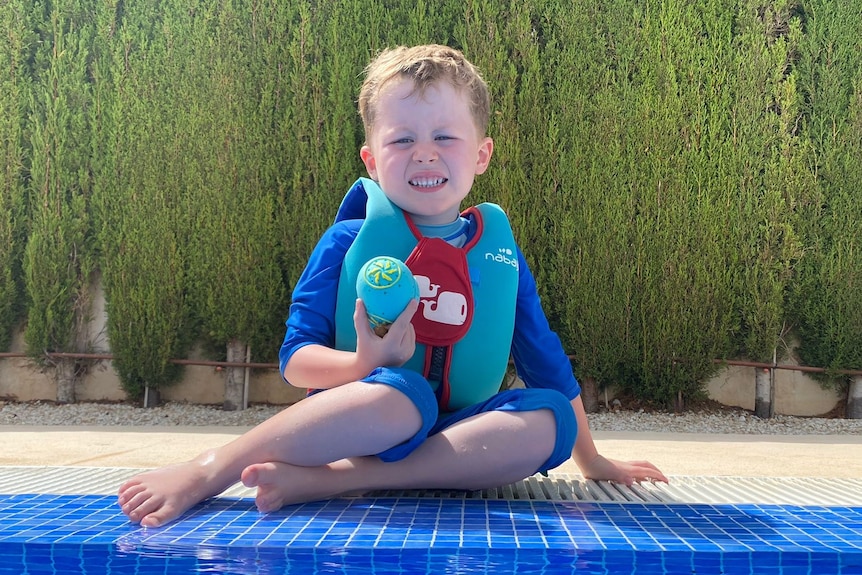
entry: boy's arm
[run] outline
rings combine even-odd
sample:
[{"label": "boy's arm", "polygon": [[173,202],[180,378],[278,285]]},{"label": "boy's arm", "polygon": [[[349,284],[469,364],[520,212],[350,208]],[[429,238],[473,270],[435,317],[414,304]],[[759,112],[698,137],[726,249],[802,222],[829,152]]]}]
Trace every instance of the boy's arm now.
[{"label": "boy's arm", "polygon": [[415,333],[410,321],[418,306],[418,300],[411,301],[396,321],[392,324],[384,337],[379,337],[370,329],[364,305],[361,300],[357,300],[353,318],[357,336],[357,348],[355,352],[337,350],[320,344],[308,344],[296,350],[285,365],[283,375],[290,384],[297,387],[319,389],[327,389],[364,378],[374,369],[381,366],[401,366],[413,355],[415,348]]},{"label": "boy's arm", "polygon": [[669,482],[667,478],[655,465],[645,461],[627,462],[611,460],[599,454],[592,437],[583,403],[580,396],[571,401],[578,425],[578,431],[575,444],[572,453],[572,457],[586,478],[597,480],[607,480],[628,485],[645,480]]},{"label": "boy's arm", "polygon": [[352,381],[359,380],[372,370],[364,370],[356,353],[337,350],[318,344],[309,344],[297,350],[286,365],[283,374],[285,380],[295,387],[311,389],[328,389]]}]

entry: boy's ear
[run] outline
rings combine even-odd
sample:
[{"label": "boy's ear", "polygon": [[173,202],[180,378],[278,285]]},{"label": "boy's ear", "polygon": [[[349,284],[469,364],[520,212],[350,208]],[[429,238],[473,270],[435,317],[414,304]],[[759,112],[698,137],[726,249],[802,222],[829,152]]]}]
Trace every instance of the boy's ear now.
[{"label": "boy's ear", "polygon": [[363,145],[360,150],[360,156],[365,166],[369,176],[373,180],[377,180],[377,175],[376,160],[369,146]]},{"label": "boy's ear", "polygon": [[493,151],[493,141],[490,137],[486,137],[480,142],[480,146],[478,152],[478,157],[476,167],[476,174],[479,175],[484,173],[488,168]]}]

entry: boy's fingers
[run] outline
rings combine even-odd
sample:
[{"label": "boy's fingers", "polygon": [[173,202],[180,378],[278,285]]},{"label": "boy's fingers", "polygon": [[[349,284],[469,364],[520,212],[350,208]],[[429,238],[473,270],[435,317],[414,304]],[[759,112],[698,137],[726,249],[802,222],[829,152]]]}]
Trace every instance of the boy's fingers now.
[{"label": "boy's fingers", "polygon": [[410,323],[418,307],[419,303],[419,299],[411,299],[405,308],[396,320],[396,322],[392,325],[398,324],[402,325]]},{"label": "boy's fingers", "polygon": [[367,316],[367,312],[364,303],[361,299],[357,298],[354,313],[354,327],[358,335],[361,333],[371,332],[371,328]]}]

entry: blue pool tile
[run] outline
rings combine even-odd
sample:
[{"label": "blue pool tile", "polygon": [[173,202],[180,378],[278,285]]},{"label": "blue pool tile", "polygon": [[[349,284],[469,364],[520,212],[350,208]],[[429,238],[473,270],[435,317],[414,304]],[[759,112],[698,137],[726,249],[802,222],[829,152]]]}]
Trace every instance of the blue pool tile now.
[{"label": "blue pool tile", "polygon": [[[294,506],[266,515],[258,513],[249,499],[213,499],[195,508],[181,520],[160,529],[145,529],[131,524],[121,515],[113,497],[91,496],[0,495],[0,555],[10,558],[0,573],[82,573],[87,564],[99,561],[116,573],[170,573],[223,568],[228,562],[239,573],[263,564],[289,564],[308,555],[321,562],[317,572],[349,572],[348,566],[369,565],[392,567],[374,572],[411,572],[419,563],[426,572],[455,572],[463,566],[479,566],[491,572],[516,560],[543,573],[569,573],[576,568],[585,573],[602,573],[772,573],[783,575],[818,573],[862,574],[862,509],[793,506],[598,504],[567,502],[406,499],[345,499]],[[161,558],[158,565],[147,559]]]}]

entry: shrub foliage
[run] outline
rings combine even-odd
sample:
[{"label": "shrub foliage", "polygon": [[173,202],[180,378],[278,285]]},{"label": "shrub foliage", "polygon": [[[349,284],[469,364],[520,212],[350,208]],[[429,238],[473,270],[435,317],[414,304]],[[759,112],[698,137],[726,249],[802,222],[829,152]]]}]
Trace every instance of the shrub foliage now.
[{"label": "shrub foliage", "polygon": [[854,0],[703,0],[687,3],[444,0],[439,2],[302,0],[174,1],[9,0],[0,19],[0,155],[0,345],[6,346],[23,309],[30,353],[80,349],[88,286],[98,271],[107,299],[109,341],[117,369],[130,395],[174,381],[179,373],[167,360],[186,354],[192,342],[204,341],[222,357],[231,346],[250,346],[258,360],[274,361],[292,286],[348,186],[362,173],[357,151],[364,137],[354,106],[363,67],[381,47],[429,42],[458,46],[482,69],[492,89],[495,158],[470,199],[498,202],[509,212],[553,325],[574,357],[577,374],[603,385],[617,384],[639,396],[668,403],[697,396],[721,356],[769,361],[786,353],[785,335],[795,330],[804,362],[836,369],[862,369],[862,224],[862,167],[862,66],[858,57],[862,10]]}]

